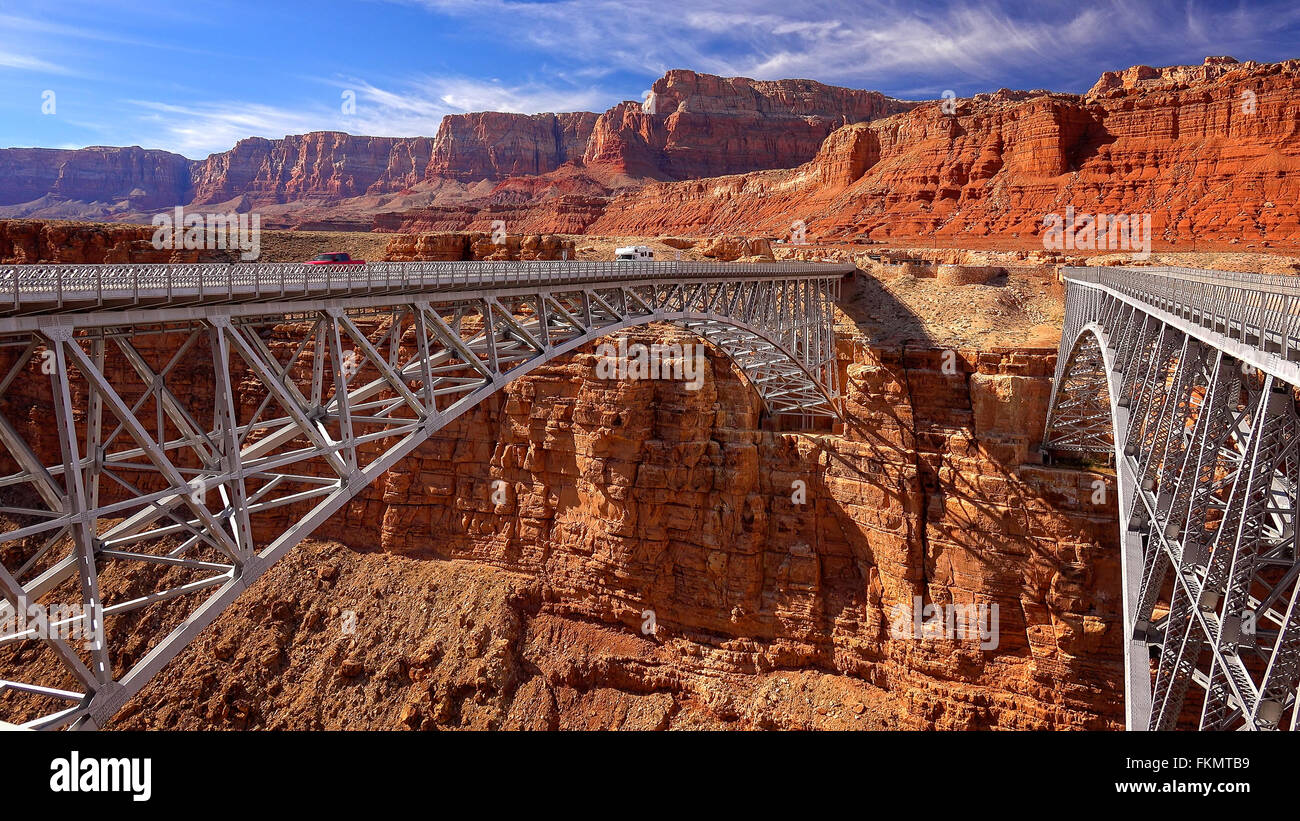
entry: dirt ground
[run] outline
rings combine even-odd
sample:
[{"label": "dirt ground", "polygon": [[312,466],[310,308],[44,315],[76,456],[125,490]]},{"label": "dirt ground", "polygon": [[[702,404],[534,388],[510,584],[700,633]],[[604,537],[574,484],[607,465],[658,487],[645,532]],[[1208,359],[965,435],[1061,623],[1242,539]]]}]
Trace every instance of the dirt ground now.
[{"label": "dirt ground", "polygon": [[311,259],[318,254],[328,252],[347,252],[352,258],[370,261],[382,261],[387,244],[392,235],[366,232],[340,232],[268,230],[262,232],[261,262],[281,263],[286,262],[299,262]]},{"label": "dirt ground", "polygon": [[877,266],[871,272],[859,273],[843,289],[839,305],[842,321],[856,324],[858,331],[877,344],[924,342],[942,346],[987,348],[1007,346],[1054,347],[1059,343],[1064,311],[1062,292],[1054,268],[1012,269],[984,284],[952,285],[931,277],[917,277],[898,266]]}]

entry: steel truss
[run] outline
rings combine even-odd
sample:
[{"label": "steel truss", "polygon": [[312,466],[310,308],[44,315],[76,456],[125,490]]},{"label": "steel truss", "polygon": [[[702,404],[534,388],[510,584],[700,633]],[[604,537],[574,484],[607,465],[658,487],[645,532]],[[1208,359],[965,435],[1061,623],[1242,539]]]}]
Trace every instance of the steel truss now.
[{"label": "steel truss", "polygon": [[1300,287],[1287,278],[1185,269],[1149,268],[1123,269],[1067,269],[1066,317],[1044,446],[1050,453],[1115,458],[1123,555],[1127,727],[1131,729],[1296,729],[1300,662],[1300,561],[1295,540],[1297,487],[1300,482],[1300,423],[1296,408],[1296,386],[1300,384]]},{"label": "steel truss", "polygon": [[[839,413],[833,323],[840,279],[852,266],[621,263],[617,265],[421,263],[323,271],[305,266],[110,266],[0,269],[0,294],[9,289],[13,304],[0,310],[0,509],[8,529],[0,537],[0,655],[19,646],[24,662],[0,683],[0,707],[14,723],[31,729],[99,728],[280,557],[428,437],[505,385],[556,357],[622,329],[654,322],[674,322],[731,357],[773,415],[836,417]],[[21,620],[33,605],[52,616],[43,624]],[[151,625],[157,640],[141,639]]]}]

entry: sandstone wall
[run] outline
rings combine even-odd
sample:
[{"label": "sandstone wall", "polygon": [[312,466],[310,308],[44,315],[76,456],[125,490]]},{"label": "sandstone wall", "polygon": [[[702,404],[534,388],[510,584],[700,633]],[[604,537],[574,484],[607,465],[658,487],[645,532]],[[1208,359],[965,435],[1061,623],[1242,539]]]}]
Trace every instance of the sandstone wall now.
[{"label": "sandstone wall", "polygon": [[[582,194],[594,186],[604,193],[631,183],[633,178],[681,179],[796,165],[811,158],[827,135],[839,126],[906,110],[913,105],[873,92],[829,86],[807,80],[757,81],[672,70],[653,85],[659,105],[656,114],[643,113],[640,103],[620,103],[602,114],[586,112],[532,114],[477,112],[445,116],[434,137],[375,137],[323,131],[271,139],[253,136],[201,160],[135,147],[98,147],[74,150],[0,148],[0,206],[29,203],[41,199],[114,202],[127,201],[138,212],[184,204],[219,204],[243,197],[254,207],[293,202],[337,204],[340,200],[404,192],[424,181],[496,182],[560,173],[555,182],[567,194]],[[597,169],[598,180],[575,186],[564,171],[585,164]],[[551,192],[532,197],[545,210]]]},{"label": "sandstone wall", "polygon": [[229,151],[217,153],[195,164],[193,172],[193,205],[222,203],[243,195],[255,206],[314,197],[331,201],[373,192],[401,191],[423,179],[432,153],[433,140],[426,137],[398,138],[355,136],[339,132],[314,132],[302,135],[290,135],[276,141],[255,136],[240,141]]},{"label": "sandstone wall", "polygon": [[580,161],[598,116],[590,112],[527,115],[496,112],[478,112],[445,116],[433,144],[433,154],[427,170],[429,174],[466,181],[499,180],[514,175],[539,175],[554,171],[566,162]]},{"label": "sandstone wall", "polygon": [[[873,122],[847,126],[829,137],[813,160],[789,171],[759,172],[707,180],[652,184],[620,194],[587,230],[602,235],[758,231],[784,235],[795,218],[805,221],[810,237],[903,237],[932,234],[953,241],[996,236],[1005,242],[1038,245],[1044,215],[1072,206],[1080,213],[1149,213],[1154,247],[1247,240],[1292,245],[1300,241],[1300,160],[1293,135],[1300,116],[1300,60],[1273,64],[1243,64],[1164,72],[1159,81],[1131,83],[1105,79],[1087,96],[1004,91],[961,101],[952,116],[933,103]],[[1242,106],[1245,93],[1253,95],[1249,111]]]},{"label": "sandstone wall", "polygon": [[0,206],[29,202],[47,196],[89,202],[114,203],[127,200],[135,208],[161,208],[189,201],[191,194],[190,163],[185,157],[165,151],[143,149],[139,147],[97,147],[74,150],[27,148],[0,149]]},{"label": "sandstone wall", "polygon": [[872,92],[829,86],[809,80],[756,81],[745,78],[727,78],[674,69],[652,84],[653,114],[640,103],[624,102],[599,116],[582,161],[589,166],[606,166],[636,176],[664,179],[703,178],[767,168],[788,168],[812,158],[828,135],[838,126],[871,120],[909,109],[915,105]]}]

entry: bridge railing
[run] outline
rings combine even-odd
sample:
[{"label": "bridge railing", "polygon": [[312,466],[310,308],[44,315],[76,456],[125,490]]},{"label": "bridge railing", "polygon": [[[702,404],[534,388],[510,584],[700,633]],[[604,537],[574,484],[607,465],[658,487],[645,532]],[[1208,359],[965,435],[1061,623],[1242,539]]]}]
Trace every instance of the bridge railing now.
[{"label": "bridge railing", "polygon": [[855,268],[852,264],[784,262],[742,264],[694,262],[578,262],[556,261],[501,262],[450,262],[374,263],[363,265],[316,265],[271,263],[120,265],[27,265],[0,267],[0,312],[128,304],[164,304],[176,301],[220,302],[224,300],[316,297],[384,292],[437,291],[530,284],[556,285],[637,280],[743,278],[847,274]]},{"label": "bridge railing", "polygon": [[1176,267],[1082,267],[1064,269],[1065,280],[1098,285],[1172,315],[1184,321],[1289,361],[1300,361],[1300,278],[1272,275]]}]

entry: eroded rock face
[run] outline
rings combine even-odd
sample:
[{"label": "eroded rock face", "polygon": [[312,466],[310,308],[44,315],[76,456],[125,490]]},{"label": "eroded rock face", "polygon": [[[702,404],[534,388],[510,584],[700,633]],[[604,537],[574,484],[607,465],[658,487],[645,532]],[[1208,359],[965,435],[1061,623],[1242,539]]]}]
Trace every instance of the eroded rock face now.
[{"label": "eroded rock face", "polygon": [[1150,213],[1153,243],[1159,248],[1190,240],[1226,242],[1243,236],[1282,243],[1300,242],[1300,162],[1294,152],[1294,126],[1300,118],[1300,60],[1273,64],[1214,64],[1185,71],[1162,70],[1145,79],[1106,78],[1087,96],[1004,91],[960,102],[953,116],[935,104],[869,123],[848,126],[830,135],[813,161],[793,169],[651,185],[618,195],[587,231],[600,234],[715,233],[743,230],[785,235],[793,218],[804,219],[810,236],[883,238],[927,235],[951,238],[995,236],[1037,245],[1045,213],[1064,214],[1067,205],[1082,213]]},{"label": "eroded rock face", "polygon": [[[840,433],[798,434],[765,430],[756,396],[726,359],[710,349],[700,389],[669,380],[604,380],[591,347],[540,367],[436,435],[349,503],[223,616],[139,695],[118,727],[713,727],[1118,728],[1122,720],[1121,606],[1113,487],[1098,501],[1095,474],[1036,465],[1032,457],[1043,427],[1055,349],[942,350],[931,345],[876,345],[846,330],[839,347],[849,425]],[[915,639],[896,630],[897,617],[920,596],[923,604],[998,605],[997,647],[980,650],[977,638]],[[38,452],[57,460],[46,401],[10,390],[0,408]],[[114,650],[118,667],[146,652],[144,624],[166,630],[179,616],[160,603],[109,624],[131,640]],[[280,508],[256,521],[255,538],[264,544],[301,511]],[[264,397],[253,378],[238,378],[235,393],[241,419],[252,415]],[[150,362],[177,349],[177,336],[156,335],[137,340]],[[119,566],[104,578],[106,597],[141,595]],[[631,342],[699,342],[673,328],[635,331]],[[283,326],[267,342],[285,357],[305,330]],[[201,370],[189,384],[182,366],[172,387],[184,396],[204,397]],[[21,657],[21,648],[0,648],[0,671]],[[342,632],[343,610],[356,614],[356,631]],[[291,378],[310,379],[311,362],[299,362]],[[212,412],[200,398],[193,413]]]},{"label": "eroded rock face", "polygon": [[[1199,66],[1173,66],[1157,68],[1143,65],[1133,66],[1125,70],[1105,72],[1085,96],[1091,97],[1119,90],[1147,90],[1156,88],[1205,83],[1216,80],[1238,69],[1244,64],[1229,56],[1209,56]],[[1259,64],[1251,62],[1248,66],[1258,66]]]},{"label": "eroded rock face", "polygon": [[191,161],[176,153],[132,147],[92,147],[75,150],[28,148],[0,149],[0,206],[24,203],[47,196],[78,201],[112,203],[127,201],[137,209],[161,208],[189,201],[191,188],[190,169]]},{"label": "eroded rock face", "polygon": [[699,249],[701,255],[723,261],[734,261],[742,258],[759,257],[771,258],[773,253],[770,242],[764,238],[728,237],[717,237],[702,242]]},{"label": "eroded rock face", "polygon": [[497,112],[478,112],[445,117],[434,140],[433,154],[426,173],[464,181],[498,180],[517,175],[539,175],[554,171],[565,163],[580,160],[598,116],[590,112],[527,115]]},{"label": "eroded rock face", "polygon": [[506,235],[503,242],[494,243],[491,234],[476,232],[463,233],[431,233],[395,235],[389,242],[384,261],[404,261],[519,260],[546,260],[577,259],[573,240],[553,235]]},{"label": "eroded rock face", "polygon": [[30,264],[43,263],[76,264],[196,262],[204,261],[205,252],[196,250],[155,249],[152,243],[154,228],[147,226],[55,222],[35,220],[0,220],[0,264]]},{"label": "eroded rock face", "polygon": [[746,78],[727,78],[675,69],[656,81],[647,104],[624,102],[599,117],[583,160],[588,166],[607,166],[635,176],[665,179],[710,177],[758,169],[790,167],[811,158],[828,135],[838,126],[871,120],[909,109],[915,105],[870,92],[828,86],[808,80],[753,81]]},{"label": "eroded rock face", "polygon": [[273,140],[257,137],[241,140],[232,150],[212,155],[194,166],[193,205],[222,203],[244,195],[253,206],[314,197],[336,200],[376,192],[400,191],[423,179],[431,156],[433,142],[429,137],[395,138],[354,136],[339,132],[314,132]]},{"label": "eroded rock face", "polygon": [[[188,201],[206,206],[238,200],[243,208],[297,202],[281,219],[328,224],[331,211],[347,216],[346,224],[406,231],[486,230],[499,218],[519,232],[621,235],[762,233],[784,237],[800,219],[812,238],[996,238],[1005,243],[1038,246],[1046,213],[1150,214],[1153,247],[1243,240],[1282,245],[1300,241],[1300,163],[1293,148],[1300,115],[1300,61],[1260,64],[1211,57],[1201,66],[1141,67],[1105,74],[1086,96],[1004,90],[959,101],[952,115],[935,102],[916,106],[879,95],[800,80],[763,82],[673,70],[655,82],[650,101],[621,103],[602,113],[524,115],[480,113],[447,117],[435,138],[373,138],[324,131],[276,140],[252,138],[200,162],[140,149],[0,150],[6,188],[0,204],[87,198],[109,201],[121,215]],[[424,200],[403,200],[416,187]]]},{"label": "eroded rock face", "polygon": [[[67,200],[128,202],[134,209],[147,210],[185,204],[197,206],[226,203],[244,196],[249,207],[295,202],[336,203],[340,200],[401,192],[425,181],[502,182],[560,173],[555,179],[522,186],[546,209],[554,196],[604,194],[638,178],[679,179],[794,165],[812,158],[822,140],[836,127],[904,110],[912,105],[871,92],[839,88],[804,80],[759,81],[675,71],[656,81],[657,115],[644,114],[639,103],[622,103],[599,115],[592,112],[527,115],[491,111],[445,116],[435,137],[368,137],[336,132],[315,132],[276,139],[250,137],[201,161],[139,148],[91,148],[78,151],[0,149],[0,205],[29,203],[46,196]],[[585,164],[597,169],[598,181],[575,183],[565,173]]]}]

